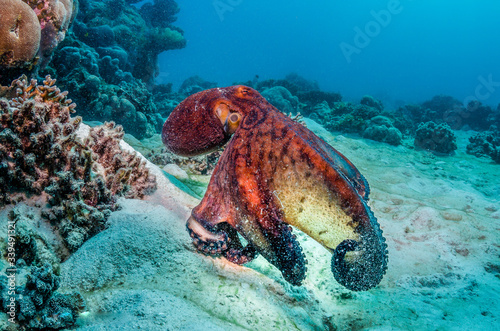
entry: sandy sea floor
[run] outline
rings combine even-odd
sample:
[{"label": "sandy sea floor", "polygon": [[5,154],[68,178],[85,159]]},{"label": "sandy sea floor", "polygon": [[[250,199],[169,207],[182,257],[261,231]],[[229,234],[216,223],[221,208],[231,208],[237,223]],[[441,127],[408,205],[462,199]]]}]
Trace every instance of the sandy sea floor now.
[{"label": "sandy sea floor", "polygon": [[459,131],[459,150],[455,156],[443,157],[401,146],[395,147],[382,143],[339,135],[334,136],[312,121],[307,121],[308,127],[349,158],[366,177],[371,187],[370,204],[384,232],[389,248],[389,265],[387,273],[379,286],[367,292],[351,292],[336,283],[330,270],[330,254],[316,242],[302,234],[297,234],[309,262],[307,278],[301,287],[292,287],[282,279],[280,272],[261,257],[244,266],[238,266],[221,259],[214,259],[196,253],[185,230],[185,221],[198,201],[174,187],[162,176],[156,194],[146,201],[122,200],[123,209],[112,214],[109,228],[89,240],[62,265],[62,283],[60,291],[80,290],[87,302],[87,311],[78,320],[78,330],[124,330],[133,329],[156,330],[452,330],[498,330],[500,314],[500,165],[465,154],[465,144],[470,133]]}]

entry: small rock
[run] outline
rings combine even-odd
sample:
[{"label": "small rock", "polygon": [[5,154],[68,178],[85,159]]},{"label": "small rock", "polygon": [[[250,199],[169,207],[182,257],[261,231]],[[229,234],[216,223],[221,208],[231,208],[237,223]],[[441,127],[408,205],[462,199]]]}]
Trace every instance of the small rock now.
[{"label": "small rock", "polygon": [[463,217],[462,216],[461,214],[454,212],[441,212],[441,215],[444,219],[454,221],[461,221]]},{"label": "small rock", "polygon": [[498,207],[493,204],[491,204],[487,206],[486,205],[485,210],[492,212],[496,212],[498,209]]}]

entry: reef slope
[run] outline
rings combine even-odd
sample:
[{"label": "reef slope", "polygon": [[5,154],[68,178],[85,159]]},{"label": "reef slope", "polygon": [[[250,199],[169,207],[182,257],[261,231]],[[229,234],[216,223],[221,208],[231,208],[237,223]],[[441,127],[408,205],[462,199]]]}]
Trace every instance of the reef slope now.
[{"label": "reef slope", "polygon": [[[391,256],[387,273],[378,287],[366,292],[353,293],[335,282],[330,271],[328,252],[313,240],[302,234],[297,235],[309,259],[307,278],[301,287],[294,287],[285,282],[278,271],[261,257],[243,267],[197,254],[185,229],[185,222],[197,201],[175,188],[165,179],[155,194],[146,201],[133,200],[121,201],[123,209],[110,215],[109,227],[89,240],[62,265],[62,279],[60,291],[79,289],[86,301],[88,313],[82,315],[77,322],[79,330],[103,329],[248,330],[328,330],[343,329],[404,330],[413,329],[458,330],[471,329],[492,330],[500,318],[500,230],[500,182],[497,164],[462,153],[448,157],[439,157],[412,149],[338,135],[334,137],[315,122],[306,120],[308,127],[356,163],[371,184],[371,206],[384,231]],[[466,144],[465,137],[459,137],[458,144]]]}]

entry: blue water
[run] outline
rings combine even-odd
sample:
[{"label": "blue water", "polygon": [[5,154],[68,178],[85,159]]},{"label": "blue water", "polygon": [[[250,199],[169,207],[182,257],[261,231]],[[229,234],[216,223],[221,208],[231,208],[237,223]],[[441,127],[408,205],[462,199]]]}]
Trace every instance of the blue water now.
[{"label": "blue water", "polygon": [[500,45],[498,41],[500,2],[494,0],[472,1],[393,0],[355,1],[326,0],[304,1],[225,0],[209,1],[193,1],[179,0],[180,11],[176,25],[184,29],[187,42],[186,48],[161,54],[159,82],[172,82],[178,87],[187,76],[198,75],[224,87],[238,81],[250,80],[257,74],[261,79],[282,78],[291,71],[319,83],[321,89],[340,92],[347,100],[370,94],[379,97],[388,105],[403,102],[422,102],[437,94],[451,95],[460,100],[472,97],[494,107],[500,102]]}]

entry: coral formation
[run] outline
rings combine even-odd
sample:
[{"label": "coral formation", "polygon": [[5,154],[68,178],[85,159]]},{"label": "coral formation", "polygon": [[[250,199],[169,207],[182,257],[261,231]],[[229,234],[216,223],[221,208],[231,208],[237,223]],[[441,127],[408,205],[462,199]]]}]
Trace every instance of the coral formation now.
[{"label": "coral formation", "polygon": [[18,76],[21,72],[36,71],[39,67],[44,68],[50,60],[54,50],[64,37],[75,16],[73,0],[1,0],[2,15],[0,19],[0,83],[10,82],[14,76]]},{"label": "coral formation", "polygon": [[60,49],[55,54],[51,64],[60,84],[69,90],[75,102],[80,105],[77,113],[85,118],[101,121],[113,121],[122,125],[127,132],[139,138],[149,137],[160,130],[163,121],[157,109],[151,93],[143,83],[129,72],[124,70],[120,60],[107,55],[101,58],[96,50],[73,38],[73,36],[68,36],[62,44]]},{"label": "coral formation", "polygon": [[65,258],[66,252],[57,248],[56,234],[44,232],[40,231],[41,216],[37,209],[28,207],[24,204],[17,204],[10,210],[6,216],[11,224],[15,224],[15,240],[14,244],[16,267],[21,268],[25,266],[37,265],[43,263],[50,263],[55,269],[59,268],[59,262]]},{"label": "coral formation", "polygon": [[360,101],[360,104],[368,106],[374,108],[379,109],[377,110],[381,111],[384,109],[383,105],[381,101],[371,96],[367,95],[364,95]]},{"label": "coral formation", "polygon": [[2,8],[2,13],[0,17],[0,78],[2,75],[2,68],[25,67],[34,63],[40,46],[41,34],[40,24],[34,11],[24,2],[17,0],[0,0],[0,8]]},{"label": "coral formation", "polygon": [[331,92],[326,92],[318,90],[312,90],[310,91],[300,91],[296,94],[298,98],[302,104],[302,108],[301,112],[306,116],[314,112],[314,108],[319,104],[326,102],[327,106],[331,108],[335,107],[335,103],[342,101],[342,97],[339,93]]},{"label": "coral formation", "polygon": [[420,123],[416,132],[416,136],[414,142],[415,146],[422,149],[429,150],[433,152],[446,155],[454,152],[457,148],[455,135],[449,126],[445,123],[437,124],[431,121],[424,123]]},{"label": "coral formation", "polygon": [[500,131],[490,131],[480,132],[474,135],[469,138],[469,143],[466,148],[467,153],[480,157],[491,157],[494,162],[500,163]]},{"label": "coral formation", "polygon": [[279,86],[276,86],[266,89],[261,93],[263,97],[279,110],[287,114],[291,113],[295,114],[300,111],[300,106],[299,99],[291,94],[285,87]]},{"label": "coral formation", "polygon": [[108,55],[115,58],[112,54],[116,54],[125,52],[128,56],[120,62],[120,68],[124,71],[130,71],[134,77],[140,80],[150,88],[154,85],[154,79],[158,73],[157,56],[163,51],[185,47],[185,42],[182,30],[172,25],[176,18],[179,9],[174,0],[156,0],[152,3],[146,4],[139,9],[124,0],[108,0],[102,1],[80,0],[80,9],[74,31],[78,39],[96,50],[101,57]]},{"label": "coral formation", "polygon": [[217,83],[207,81],[200,77],[196,75],[194,76],[188,77],[188,78],[184,80],[179,89],[179,93],[180,93],[186,96],[199,92],[206,89],[213,88],[217,86]]},{"label": "coral formation", "polygon": [[396,112],[397,123],[394,124],[402,131],[407,131],[413,133],[417,128],[416,124],[423,122],[427,122],[432,121],[437,124],[446,123],[453,129],[463,129],[486,130],[491,126],[499,122],[495,117],[497,113],[487,106],[476,100],[470,102],[465,106],[458,100],[450,96],[446,96],[438,95],[420,105],[411,104],[400,107]]},{"label": "coral formation", "polygon": [[401,144],[402,136],[401,132],[396,128],[393,125],[390,119],[384,116],[375,116],[367,123],[367,127],[363,133],[363,137],[374,140],[387,143],[396,146]]},{"label": "coral formation", "polygon": [[37,15],[40,23],[41,31],[40,51],[41,63],[42,68],[47,65],[55,48],[64,38],[75,16],[76,12],[74,7],[73,0],[22,0],[27,2]]},{"label": "coral formation", "polygon": [[[56,292],[60,282],[52,270],[58,270],[61,262],[83,245],[86,240],[105,229],[107,220],[112,211],[117,209],[116,197],[121,195],[132,198],[140,198],[156,189],[156,178],[149,173],[140,157],[121,148],[120,141],[124,134],[122,127],[109,123],[91,129],[87,139],[83,142],[77,134],[81,121],[80,117],[70,117],[76,105],[54,85],[56,81],[47,76],[42,85],[37,85],[36,79],[29,82],[25,76],[12,82],[11,86],[0,89],[1,93],[5,98],[0,99],[0,206],[11,208],[8,217],[15,228],[15,265],[19,273],[31,266],[32,273],[27,278],[26,284],[18,287],[16,322],[28,329],[57,329],[72,326],[83,306],[83,299],[78,293],[62,294]],[[40,226],[47,229],[45,234],[40,233]],[[36,211],[27,210],[29,205]],[[7,309],[4,301],[3,310]]]},{"label": "coral formation", "polygon": [[120,148],[119,143],[124,135],[123,128],[112,122],[106,122],[103,126],[92,128],[85,143],[93,151],[98,163],[104,167],[104,174],[107,188],[114,194],[119,194],[129,198],[143,198],[145,194],[151,194],[156,188],[156,181],[154,177],[145,166],[145,162],[135,153],[131,153],[124,151]]},{"label": "coral formation", "polygon": [[475,100],[468,103],[465,111],[461,114],[460,121],[467,125],[471,128],[475,130],[487,130],[491,125],[495,124],[494,119],[494,113],[491,107],[483,105],[480,101]]},{"label": "coral formation", "polygon": [[353,133],[362,134],[367,127],[368,121],[374,117],[380,115],[380,110],[364,105],[356,105],[340,102],[335,104],[331,111],[331,115],[327,120],[325,127],[330,130],[348,133]]},{"label": "coral formation", "polygon": [[76,131],[81,122],[81,117],[70,118],[75,106],[66,96],[68,92],[61,92],[50,77],[46,77],[43,85],[37,85],[34,79],[29,84],[25,78],[14,80],[10,89],[18,96],[10,100],[0,99],[1,128],[0,135],[1,148],[0,153],[1,166],[0,175],[0,204],[14,203],[32,195],[48,194],[48,201],[52,208],[45,213],[46,217],[57,224],[69,250],[74,251],[88,238],[102,229],[107,215],[115,206],[115,199],[105,187],[104,180],[99,176],[93,176],[91,167],[93,163],[91,151],[76,138]]},{"label": "coral formation", "polygon": [[[84,145],[75,135],[81,121],[81,117],[71,118],[70,114],[75,106],[66,96],[68,92],[62,92],[54,85],[56,81],[47,76],[43,85],[37,85],[35,79],[28,83],[25,78],[14,81],[9,92],[15,94],[16,98],[0,100],[0,143],[0,204],[14,203],[33,195],[47,194],[50,208],[42,214],[55,225],[63,238],[67,249],[72,252],[82,245],[87,239],[103,229],[107,218],[112,210],[116,209],[116,194],[139,198],[151,192],[155,186],[155,178],[151,176],[137,156],[121,150],[118,143],[123,135],[122,127],[114,128],[114,124],[108,124],[103,128],[94,128],[90,137]],[[100,175],[96,160],[103,162],[105,179]]]},{"label": "coral formation", "polygon": [[437,123],[448,122],[451,116],[463,112],[464,108],[462,103],[458,100],[450,96],[441,95],[437,95],[430,100],[423,102],[422,107],[426,110],[420,114],[421,118],[417,119],[418,122],[422,122],[433,121]]},{"label": "coral formation", "polygon": [[[74,292],[67,294],[62,294],[57,291],[60,281],[60,277],[55,274],[51,265],[47,263],[39,267],[31,267],[31,273],[27,275],[27,280],[24,285],[16,287],[16,321],[23,329],[34,330],[59,329],[70,327],[75,323],[79,313],[85,309],[85,304],[83,298],[79,292]],[[1,276],[0,280],[1,304],[2,310],[6,312],[9,311],[7,293],[8,289],[6,276]]]}]

